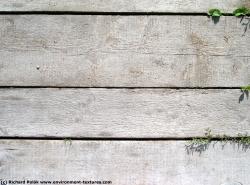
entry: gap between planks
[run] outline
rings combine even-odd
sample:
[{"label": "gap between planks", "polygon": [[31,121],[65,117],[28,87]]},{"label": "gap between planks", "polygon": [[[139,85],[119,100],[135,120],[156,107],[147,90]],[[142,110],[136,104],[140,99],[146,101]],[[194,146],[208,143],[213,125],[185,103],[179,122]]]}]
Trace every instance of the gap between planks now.
[{"label": "gap between planks", "polygon": [[142,87],[108,87],[104,87],[100,86],[96,87],[84,86],[86,87],[78,86],[0,86],[0,89],[10,88],[11,89],[18,88],[16,89],[27,88],[31,88],[35,89],[38,88],[42,88],[46,89],[46,88],[63,89],[61,88],[70,89],[171,89],[175,90],[188,89],[208,89],[240,89],[243,87],[146,87],[148,86]]},{"label": "gap between planks", "polygon": [[[47,140],[64,141],[62,140],[79,141],[190,141],[194,139],[207,139],[207,137],[170,137],[162,138],[164,137],[156,138],[141,138],[137,137],[133,138],[121,137],[122,138],[116,137],[46,137],[17,137],[13,136],[13,137],[0,136],[0,140]],[[223,139],[221,138],[212,136],[211,141],[220,141]],[[229,137],[230,140],[242,138],[240,137]]]},{"label": "gap between planks", "polygon": [[[4,11],[0,11],[0,15],[14,15],[12,14],[21,15],[99,15],[106,16],[104,15],[111,16],[109,15],[118,16],[166,16],[170,15],[183,16],[210,16],[206,13],[202,13],[178,12],[84,12],[66,11],[10,11],[12,12]],[[231,13],[223,13],[223,16],[235,16]]]}]

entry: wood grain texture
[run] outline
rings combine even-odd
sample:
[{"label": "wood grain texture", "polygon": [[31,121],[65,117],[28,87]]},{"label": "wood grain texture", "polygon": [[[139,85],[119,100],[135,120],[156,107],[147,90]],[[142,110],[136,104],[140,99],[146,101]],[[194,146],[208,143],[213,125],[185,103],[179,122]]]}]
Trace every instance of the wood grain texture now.
[{"label": "wood grain texture", "polygon": [[243,5],[249,5],[248,0],[226,0],[228,1],[214,0],[205,1],[203,0],[172,0],[10,0],[6,1],[1,1],[0,6],[0,11],[60,11],[93,12],[166,12],[185,13],[185,12],[192,13],[206,13],[211,8],[218,8],[222,9],[225,13],[231,13],[234,9]]},{"label": "wood grain texture", "polygon": [[250,159],[249,150],[243,151],[232,145],[226,145],[223,150],[221,145],[217,143],[201,154],[195,153],[188,155],[185,149],[186,142],[182,141],[85,141],[72,141],[72,143],[61,141],[31,141],[25,140],[21,141],[15,140],[12,141],[0,140],[1,179],[29,180],[33,179],[42,180],[111,180],[113,185],[126,185],[130,184],[137,185],[173,185],[171,184],[180,185],[209,185],[213,184],[224,185],[236,185],[241,184],[246,185],[250,183],[249,175],[250,171],[249,161]]},{"label": "wood grain texture", "polygon": [[180,138],[185,137],[204,136],[205,128],[210,128],[214,134],[237,136],[240,133],[250,133],[250,101],[246,99],[239,104],[240,90],[180,90],[158,89],[58,89],[54,88],[32,89],[16,89],[0,89],[0,136],[43,137],[43,136],[58,137],[77,137],[126,138],[166,138],[171,137]]},{"label": "wood grain texture", "polygon": [[55,86],[108,87],[198,87],[238,87],[250,84],[250,57],[249,53],[250,43],[250,35],[248,30],[243,37],[244,27],[238,18],[231,17],[224,17],[216,24],[209,18],[202,16],[109,16],[69,15],[0,15],[0,22],[0,59],[0,86]]}]

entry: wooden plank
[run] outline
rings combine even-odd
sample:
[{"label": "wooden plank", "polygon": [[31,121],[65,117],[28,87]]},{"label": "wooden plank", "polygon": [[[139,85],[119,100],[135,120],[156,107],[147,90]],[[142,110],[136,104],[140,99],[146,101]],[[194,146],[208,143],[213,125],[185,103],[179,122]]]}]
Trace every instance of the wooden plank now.
[{"label": "wooden plank", "polygon": [[215,25],[211,19],[203,16],[111,16],[67,15],[0,15],[0,22],[1,33],[0,42],[0,86],[51,86],[108,87],[198,87],[238,87],[250,84],[250,57],[249,53],[250,43],[250,35],[248,31],[242,36],[244,27],[238,18],[230,17],[222,17],[219,23]]},{"label": "wooden plank", "polygon": [[239,97],[241,93],[239,89],[225,90],[180,90],[158,89],[58,89],[54,88],[32,89],[16,89],[0,89],[0,136],[43,137],[43,136],[56,137],[82,137],[121,138],[125,137],[134,138],[166,138],[171,137],[180,138],[185,137],[204,136],[206,128],[210,128],[214,134],[237,136],[239,134],[250,133],[250,116],[249,111],[250,105],[250,101],[245,98],[239,105]]},{"label": "wooden plank", "polygon": [[249,175],[250,171],[249,161],[250,159],[250,150],[244,151],[232,145],[226,145],[223,150],[221,144],[215,144],[202,153],[187,154],[185,147],[186,141],[72,141],[72,143],[61,141],[31,141],[25,140],[21,141],[15,140],[10,141],[6,140],[0,140],[1,179],[20,180],[69,181],[71,180],[100,181],[104,180],[109,181],[116,185],[126,185],[130,184],[137,185],[173,185],[201,185],[222,184],[228,185],[241,184],[246,185],[250,183]]},{"label": "wooden plank", "polygon": [[6,1],[1,1],[0,6],[0,11],[60,11],[93,12],[172,12],[181,13],[185,12],[194,13],[206,13],[211,8],[220,8],[227,13],[231,13],[234,9],[243,5],[249,6],[249,1],[245,0],[229,0],[225,1],[217,0],[211,0],[207,1],[199,0],[174,0],[176,1],[168,0],[37,0],[35,1],[31,0],[10,0]]}]

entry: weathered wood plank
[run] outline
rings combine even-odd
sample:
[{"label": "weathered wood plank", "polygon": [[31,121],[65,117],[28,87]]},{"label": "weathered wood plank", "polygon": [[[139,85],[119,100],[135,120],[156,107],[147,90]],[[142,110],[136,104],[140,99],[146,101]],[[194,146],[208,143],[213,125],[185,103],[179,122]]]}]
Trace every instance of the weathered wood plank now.
[{"label": "weathered wood plank", "polygon": [[237,136],[240,133],[250,133],[250,116],[249,111],[250,105],[250,101],[246,99],[239,104],[240,90],[236,89],[232,90],[180,90],[158,89],[69,89],[58,89],[54,88],[32,89],[16,89],[0,89],[0,136],[13,136],[40,137],[44,136],[57,137],[112,137],[151,138],[183,137],[204,136],[205,128],[210,128],[214,134]]},{"label": "weathered wood plank", "polygon": [[242,36],[244,28],[241,24],[239,19],[232,17],[222,17],[219,23],[215,25],[211,19],[203,16],[113,16],[63,15],[0,15],[0,22],[1,33],[0,42],[0,86],[84,86],[91,87],[95,86],[130,87],[192,87],[203,86],[226,87],[230,86],[237,87],[250,84],[250,57],[249,53],[250,43],[250,35],[248,31]]},{"label": "weathered wood plank", "polygon": [[181,13],[186,12],[193,13],[206,13],[211,8],[221,8],[225,13],[230,13],[237,7],[244,5],[250,6],[247,0],[229,0],[225,1],[217,0],[211,0],[207,1],[201,0],[141,0],[17,0],[9,0],[7,1],[1,1],[0,6],[0,11],[61,11],[94,12],[174,12]]},{"label": "weathered wood plank", "polygon": [[246,185],[250,183],[249,172],[250,174],[250,166],[248,161],[250,160],[250,150],[244,151],[231,145],[226,145],[222,150],[222,146],[218,143],[210,147],[201,154],[195,153],[188,155],[185,149],[186,141],[87,141],[72,141],[72,143],[61,141],[17,141],[0,140],[1,179],[22,180],[80,180],[100,180],[112,181],[113,185],[126,185],[130,184],[137,185],[173,185],[171,184],[180,185],[208,185],[215,184],[232,185],[241,184]]}]

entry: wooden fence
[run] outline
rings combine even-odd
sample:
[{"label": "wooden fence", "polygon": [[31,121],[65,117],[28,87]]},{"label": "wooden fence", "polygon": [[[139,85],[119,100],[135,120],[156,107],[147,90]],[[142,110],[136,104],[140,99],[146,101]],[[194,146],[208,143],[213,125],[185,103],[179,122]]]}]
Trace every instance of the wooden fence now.
[{"label": "wooden fence", "polygon": [[[104,183],[118,185],[250,185],[250,145],[245,142],[221,142],[221,136],[235,137],[239,134],[250,134],[250,102],[247,91],[242,93],[240,86],[250,85],[250,34],[248,17],[236,18],[231,13],[235,8],[243,6],[250,7],[250,1],[232,0],[223,1],[218,0],[53,0],[8,0],[0,2],[0,178],[1,185],[12,184],[7,180],[26,180],[52,181],[101,181],[95,183]],[[210,8],[219,8],[226,14],[216,22],[206,14]],[[207,138],[191,143],[193,137],[204,137],[207,131]]]}]

